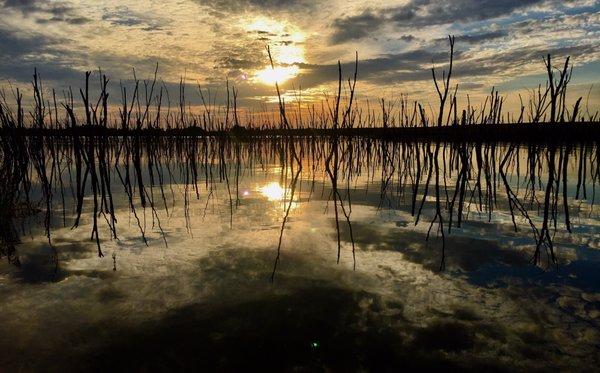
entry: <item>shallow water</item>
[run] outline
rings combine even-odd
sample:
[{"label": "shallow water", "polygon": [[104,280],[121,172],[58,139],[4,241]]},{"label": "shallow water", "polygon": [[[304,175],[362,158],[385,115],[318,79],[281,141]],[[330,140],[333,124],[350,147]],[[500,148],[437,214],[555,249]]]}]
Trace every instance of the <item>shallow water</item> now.
[{"label": "shallow water", "polygon": [[49,140],[51,139],[3,139],[2,178],[2,262],[0,266],[0,370],[162,370],[216,368],[223,370],[245,369],[335,371],[451,368],[469,370],[596,369],[600,354],[600,227],[594,199],[598,176],[598,148],[594,145],[561,146],[481,144],[408,144],[363,140],[271,140],[244,142],[219,140],[159,139]]}]

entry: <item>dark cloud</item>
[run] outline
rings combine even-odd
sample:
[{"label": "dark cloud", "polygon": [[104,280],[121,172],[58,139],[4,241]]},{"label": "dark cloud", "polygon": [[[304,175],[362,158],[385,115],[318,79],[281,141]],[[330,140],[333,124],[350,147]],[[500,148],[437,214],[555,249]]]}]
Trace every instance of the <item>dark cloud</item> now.
[{"label": "dark cloud", "polygon": [[[432,60],[441,61],[447,59],[448,51],[415,50],[401,53],[386,55],[376,58],[364,60],[359,60],[358,73],[360,80],[372,81],[387,80],[390,73],[405,73],[409,72],[416,77],[409,80],[420,80],[424,78],[421,71],[427,72]],[[301,64],[300,66],[305,72],[298,78],[303,87],[307,88],[335,80],[337,78],[338,70],[337,64],[319,65]],[[354,63],[342,63],[342,71],[348,74],[354,71]],[[455,55],[460,56],[461,52],[457,51]]]},{"label": "dark cloud", "polygon": [[[488,31],[477,33],[468,34],[460,35],[455,35],[455,40],[458,45],[463,44],[469,44],[473,45],[478,44],[482,44],[491,41],[504,38],[508,36],[509,32],[506,30],[497,30],[493,31]],[[448,46],[448,37],[433,39],[432,45],[437,48],[444,48]]]},{"label": "dark cloud", "polygon": [[401,40],[405,42],[410,42],[416,39],[413,35],[408,34],[400,36],[400,40]]},{"label": "dark cloud", "polygon": [[41,24],[48,23],[63,22],[74,25],[86,24],[92,20],[90,18],[80,15],[70,3],[59,1],[35,0],[6,0],[0,4],[0,9],[11,9],[20,11],[25,15],[35,15],[38,17],[35,21]]},{"label": "dark cloud", "polygon": [[515,10],[525,8],[542,2],[543,0],[456,0],[452,1],[438,0],[413,0],[406,5],[393,9],[391,19],[399,26],[422,26],[460,22],[481,20],[493,18],[509,14]]},{"label": "dark cloud", "polygon": [[[211,50],[205,54],[206,59],[214,62],[213,66],[215,75],[213,78],[220,80],[224,80],[224,75],[230,76],[241,75],[242,70],[260,69],[268,64],[265,47],[265,43],[273,40],[263,34],[259,33],[241,33],[238,35],[226,40],[219,40],[213,43]],[[263,38],[267,38],[266,42]],[[259,34],[261,36],[256,38]]]},{"label": "dark cloud", "polygon": [[464,90],[473,90],[478,89],[485,88],[485,85],[481,83],[467,82],[463,83],[461,83],[460,88]]},{"label": "dark cloud", "polygon": [[22,82],[26,82],[30,81],[34,68],[38,67],[42,69],[45,76],[51,77],[57,80],[72,80],[76,77],[78,77],[80,73],[69,66],[68,62],[67,53],[62,49],[62,45],[68,42],[67,40],[49,37],[42,35],[20,35],[15,32],[6,30],[0,28],[0,43],[3,47],[3,52],[0,56],[0,77]]},{"label": "dark cloud", "polygon": [[39,18],[35,21],[39,24],[43,24],[57,22],[64,22],[73,25],[79,25],[88,23],[92,20],[86,17],[72,17],[72,18],[61,16],[53,16],[53,17],[46,19],[48,18]]},{"label": "dark cloud", "polygon": [[366,10],[359,14],[343,18],[339,18],[335,20],[333,26],[335,31],[332,36],[332,41],[335,43],[340,43],[363,38],[371,34],[373,34],[381,28],[385,22],[385,20],[381,15],[377,14],[370,10]]},{"label": "dark cloud", "polygon": [[[529,67],[539,61],[540,73],[543,68],[541,59],[545,54],[550,53],[558,58],[569,56],[574,58],[592,55],[597,52],[593,45],[588,45],[557,47],[548,49],[522,48],[499,53],[495,55],[477,58],[459,50],[455,52],[454,77],[460,79],[478,78],[486,76],[498,76],[514,74],[517,70]],[[448,56],[448,50],[433,48],[429,50],[423,49],[388,55],[366,60],[359,60],[358,71],[359,80],[383,85],[407,83],[419,81],[427,81],[431,79],[431,64],[433,60],[437,65],[446,63]],[[337,64],[318,65],[300,64],[303,72],[298,78],[296,84],[300,83],[304,89],[335,81],[338,73]],[[354,63],[342,63],[342,70],[345,75],[350,75],[354,70]],[[289,82],[282,87],[288,88]]]},{"label": "dark cloud", "polygon": [[[596,52],[594,45],[583,45],[579,46],[572,46],[543,49],[527,48],[521,48],[504,52],[499,52],[494,55],[477,58],[464,54],[464,59],[458,54],[455,63],[453,76],[458,79],[484,77],[489,77],[493,76],[498,77],[519,74],[522,69],[529,68],[533,66],[539,66],[540,73],[543,73],[542,56],[549,53],[559,59],[569,56],[575,58],[589,55]],[[394,82],[398,83],[431,79],[431,73],[428,66],[424,66],[420,69],[411,71],[390,71],[390,74],[383,74],[377,77],[374,77],[374,81],[380,83],[389,83]],[[433,59],[438,63],[445,62],[445,57]]]},{"label": "dark cloud", "polygon": [[158,20],[133,11],[126,6],[118,6],[112,9],[105,8],[102,16],[102,20],[109,22],[113,25],[117,26],[134,27],[139,27],[146,31],[153,31],[160,30],[162,26]]},{"label": "dark cloud", "polygon": [[[479,44],[485,42],[502,38],[508,36],[508,32],[504,30],[500,30],[496,31],[493,31],[476,34],[456,36],[456,42],[463,42],[471,44]],[[446,39],[443,40],[446,42]]]},{"label": "dark cloud", "polygon": [[[134,56],[124,57],[105,53],[96,55],[91,55],[83,48],[76,50],[67,49],[73,44],[70,39],[52,37],[42,34],[26,34],[0,28],[0,43],[3,47],[3,51],[0,55],[0,80],[5,79],[13,82],[26,84],[31,82],[34,69],[38,70],[43,80],[53,82],[47,87],[62,88],[70,86],[79,87],[84,83],[84,70],[97,71],[99,66],[115,83],[122,79],[130,79],[132,72],[131,68],[135,66],[139,77],[145,77],[153,72],[157,62],[159,63],[161,70],[172,70],[180,61],[176,59],[152,56],[144,57]],[[118,92],[114,92],[114,99],[119,97]],[[96,84],[99,80],[94,78],[92,84]]]},{"label": "dark cloud", "polygon": [[37,11],[41,9],[39,5],[40,1],[32,0],[5,0],[2,5],[7,8],[12,8],[20,10],[26,13]]},{"label": "dark cloud", "polygon": [[282,12],[292,12],[294,13],[314,9],[317,4],[317,0],[194,0],[199,4],[207,7],[213,11],[221,13],[222,12],[226,13],[233,12],[237,13],[255,10],[268,13],[273,12],[277,13]]},{"label": "dark cloud", "polygon": [[304,0],[248,0],[240,1],[232,0],[234,1],[228,0],[217,1],[223,3],[239,4],[242,3],[248,4],[255,7],[268,8],[287,8],[294,7],[309,3],[308,1]]},{"label": "dark cloud", "polygon": [[519,22],[512,23],[510,26],[510,31],[522,35],[527,35],[543,33],[550,33],[554,34],[561,33],[567,33],[571,31],[575,25],[585,26],[585,28],[597,28],[598,26],[597,18],[600,10],[600,3],[596,11],[585,11],[575,14],[561,14],[557,16],[553,16],[538,18],[532,18]]},{"label": "dark cloud", "polygon": [[241,58],[234,56],[221,56],[215,63],[215,68],[223,68],[232,70],[251,69],[255,69],[264,66],[264,62],[262,58],[252,58],[249,56],[247,56],[251,58]]},{"label": "dark cloud", "polygon": [[516,10],[528,7],[542,2],[544,0],[458,0],[454,1],[438,0],[413,0],[406,4],[398,7],[374,10],[369,8],[359,14],[338,18],[333,22],[334,31],[332,37],[332,42],[340,43],[375,35],[386,25],[390,25],[403,28],[428,26],[458,22],[465,22],[489,19],[509,14]]}]

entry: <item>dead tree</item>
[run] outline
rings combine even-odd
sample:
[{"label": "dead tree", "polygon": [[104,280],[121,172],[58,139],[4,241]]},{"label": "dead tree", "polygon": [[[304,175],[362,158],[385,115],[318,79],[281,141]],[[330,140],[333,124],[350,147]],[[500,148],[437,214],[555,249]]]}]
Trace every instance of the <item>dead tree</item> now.
[{"label": "dead tree", "polygon": [[546,60],[544,57],[544,62],[546,66],[550,93],[550,123],[556,123],[557,111],[559,104],[560,106],[559,98],[566,96],[566,89],[572,74],[572,69],[569,71],[569,63],[570,57],[566,58],[564,66],[562,70],[558,70],[559,74],[559,78],[555,80],[555,77],[551,60],[551,56],[549,53]]},{"label": "dead tree", "polygon": [[443,85],[441,89],[438,83],[435,71],[435,67],[433,65],[431,70],[434,83],[440,102],[440,107],[438,115],[437,125],[442,126],[445,104],[448,96],[448,92],[450,85],[450,81],[452,73],[453,63],[454,47],[454,43],[455,37],[449,35],[450,53],[449,66],[447,74],[445,70],[443,70],[442,75],[442,83]]}]

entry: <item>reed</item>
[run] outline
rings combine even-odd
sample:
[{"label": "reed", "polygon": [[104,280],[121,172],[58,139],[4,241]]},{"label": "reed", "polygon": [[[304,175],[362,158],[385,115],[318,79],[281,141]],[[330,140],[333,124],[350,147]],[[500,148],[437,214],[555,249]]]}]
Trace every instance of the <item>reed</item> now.
[{"label": "reed", "polygon": [[[405,209],[414,215],[414,225],[427,224],[426,240],[440,249],[440,269],[444,268],[448,255],[448,239],[475,214],[490,221],[496,210],[509,211],[514,230],[531,232],[532,262],[545,267],[559,264],[554,237],[558,231],[572,232],[570,207],[573,201],[586,201],[592,212],[600,170],[599,153],[597,144],[530,144],[524,147],[517,144],[500,145],[493,143],[400,142],[338,136],[334,133],[332,137],[274,138],[257,141],[224,138],[210,139],[153,137],[143,140],[138,137],[113,138],[3,137],[0,174],[4,181],[0,195],[1,255],[15,265],[19,263],[17,245],[19,235],[14,223],[24,214],[41,212],[48,244],[53,245],[53,229],[57,223],[77,230],[84,220],[99,256],[104,255],[103,241],[117,239],[120,231],[116,213],[115,191],[120,189],[133,222],[137,226],[141,243],[151,245],[146,232],[152,227],[168,245],[161,221],[181,205],[189,235],[195,222],[189,212],[194,200],[204,205],[205,216],[210,206],[215,209],[218,190],[225,190],[230,228],[236,227],[236,212],[241,203],[240,186],[245,170],[256,169],[256,165],[280,164],[281,185],[285,186],[284,209],[271,279],[275,278],[279,261],[283,260],[284,234],[290,222],[291,207],[298,199],[325,198],[333,218],[338,261],[346,253],[345,248],[350,246],[354,266],[359,265],[352,221],[353,204],[360,199],[353,180],[364,174],[368,181],[365,192],[375,189],[379,195],[378,209]],[[183,186],[182,195],[172,188],[175,183]],[[60,253],[56,252],[54,258],[57,268]],[[66,206],[74,206],[72,213]]]},{"label": "reed", "polygon": [[[354,268],[357,264],[355,240],[351,216],[355,192],[352,182],[361,174],[367,174],[367,190],[375,185],[379,195],[378,209],[405,207],[414,218],[414,224],[428,223],[426,241],[440,236],[440,270],[446,266],[448,238],[467,221],[472,210],[485,215],[490,222],[494,211],[504,207],[509,210],[514,229],[530,229],[534,245],[531,262],[544,267],[559,263],[552,237],[561,228],[571,233],[569,200],[588,200],[590,181],[594,187],[590,202],[593,207],[600,168],[596,128],[600,115],[589,112],[588,99],[583,110],[581,97],[572,105],[566,102],[567,88],[572,76],[569,57],[558,71],[552,64],[551,55],[544,59],[547,75],[546,86],[540,85],[521,101],[517,115],[505,111],[505,98],[494,87],[481,105],[475,108],[468,94],[465,108],[457,101],[458,85],[452,85],[454,62],[454,38],[449,35],[450,51],[448,68],[438,82],[435,66],[431,71],[440,109],[427,111],[424,104],[401,95],[399,99],[382,98],[375,104],[358,102],[357,86],[360,69],[358,53],[347,80],[339,60],[336,93],[303,109],[300,88],[292,106],[276,82],[277,108],[265,107],[255,114],[243,113],[238,105],[239,89],[227,80],[224,106],[217,105],[217,93],[198,84],[197,89],[202,105],[199,113],[193,110],[186,94],[186,77],[180,79],[178,99],[172,103],[166,84],[158,77],[158,64],[150,80],[139,80],[134,69],[133,91],[120,84],[121,103],[111,109],[109,79],[98,70],[100,92],[95,97],[90,90],[91,71],[85,73],[85,87],[79,90],[80,104],[70,88],[58,99],[55,91],[47,91],[36,69],[32,78],[33,107],[26,110],[20,89],[0,89],[1,175],[0,206],[0,255],[18,266],[17,235],[14,225],[15,212],[25,205],[31,212],[41,205],[45,234],[52,247],[52,217],[60,203],[62,225],[78,228],[84,219],[91,219],[90,235],[99,256],[104,256],[102,240],[118,239],[119,233],[114,193],[121,189],[129,211],[139,231],[140,241],[149,246],[148,227],[159,231],[165,246],[169,245],[160,220],[172,213],[180,196],[187,231],[192,232],[191,204],[204,198],[204,216],[215,203],[220,184],[226,189],[229,227],[234,229],[236,212],[241,203],[239,187],[244,170],[253,169],[256,164],[279,163],[281,168],[281,184],[286,186],[284,209],[271,278],[273,282],[283,253],[284,233],[290,222],[291,207],[307,179],[310,184],[308,200],[316,192],[317,180],[321,181],[321,192],[332,205],[338,262],[344,253],[344,241],[350,241]],[[575,195],[568,194],[567,177],[576,177]],[[30,201],[32,184],[40,190],[40,201]],[[174,184],[183,184],[183,196],[175,195]],[[101,238],[102,224],[111,234]],[[266,52],[274,69],[270,48]],[[517,174],[517,186],[509,179]],[[75,206],[72,213],[66,212],[69,205]],[[58,251],[53,256],[58,269]],[[577,172],[568,172],[574,164]],[[508,141],[501,147],[497,141]]]},{"label": "reed", "polygon": [[[356,54],[354,69],[345,86],[341,83],[344,79],[339,64],[337,91],[332,102],[328,94],[321,101],[302,104],[302,89],[295,89],[289,92],[296,100],[295,104],[288,104],[279,84],[275,82],[275,90],[278,100],[275,108],[265,105],[259,110],[245,109],[242,116],[238,105],[239,89],[227,79],[225,86],[224,105],[216,93],[197,84],[197,90],[201,105],[195,110],[186,96],[188,87],[187,78],[183,75],[179,82],[178,111],[171,110],[171,96],[166,85],[159,77],[158,63],[150,80],[139,80],[134,69],[131,94],[124,83],[120,83],[120,103],[111,107],[109,100],[110,92],[109,79],[101,70],[97,71],[99,92],[95,99],[90,91],[91,71],[85,72],[84,87],[79,90],[80,102],[76,104],[72,89],[67,89],[58,101],[55,90],[47,91],[37,70],[33,73],[31,108],[26,110],[21,90],[12,87],[0,89],[0,127],[3,134],[9,131],[20,134],[63,135],[165,135],[226,136],[235,135],[270,136],[301,135],[308,131],[324,132],[343,131],[366,136],[373,135],[373,128],[393,129],[405,136],[413,136],[409,128],[430,128],[426,133],[432,135],[449,132],[442,127],[453,128],[462,133],[460,127],[503,124],[503,132],[517,131],[517,125],[547,124],[556,125],[546,130],[553,131],[559,127],[568,132],[567,125],[596,124],[600,119],[600,113],[589,111],[589,93],[583,109],[583,97],[579,97],[572,105],[567,102],[567,92],[573,71],[568,56],[560,70],[554,67],[551,55],[544,58],[547,79],[545,84],[529,91],[529,97],[524,98],[519,95],[520,104],[518,113],[509,113],[504,109],[506,98],[494,87],[480,106],[474,106],[468,93],[466,105],[461,106],[457,98],[459,87],[450,81],[456,67],[454,61],[455,45],[453,36],[449,36],[449,59],[447,69],[438,77],[435,66],[431,68],[433,86],[439,101],[438,110],[425,110],[427,105],[402,95],[397,99],[379,98],[379,114],[368,100],[361,101],[357,94],[356,84],[360,74],[358,54]],[[271,51],[267,46],[267,54],[272,67]],[[332,117],[330,113],[337,113],[338,117]],[[432,129],[430,123],[439,130]]]}]

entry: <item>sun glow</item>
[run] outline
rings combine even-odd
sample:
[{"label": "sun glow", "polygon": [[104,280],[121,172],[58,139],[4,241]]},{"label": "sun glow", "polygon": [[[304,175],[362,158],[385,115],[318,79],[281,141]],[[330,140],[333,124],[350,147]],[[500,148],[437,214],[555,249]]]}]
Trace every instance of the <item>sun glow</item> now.
[{"label": "sun glow", "polygon": [[298,64],[306,63],[305,55],[304,42],[306,38],[305,34],[295,26],[286,21],[279,21],[269,18],[263,17],[259,17],[254,19],[246,25],[247,32],[254,32],[258,34],[263,42],[270,47],[271,55],[273,60],[274,68],[269,63],[262,69],[255,72],[254,76],[254,80],[263,84],[272,85],[276,83],[282,83],[299,75],[300,71]]},{"label": "sun glow", "polygon": [[245,26],[248,31],[253,31],[257,32],[275,34],[280,34],[285,32],[286,24],[269,18],[263,17],[256,17],[252,21]]},{"label": "sun glow", "polygon": [[304,49],[296,45],[290,44],[288,45],[284,45],[276,46],[274,49],[275,58],[278,63],[287,64],[294,64],[301,63],[305,62],[304,53]]},{"label": "sun glow", "polygon": [[277,83],[281,83],[286,81],[297,76],[299,72],[299,68],[296,66],[283,66],[275,67],[274,69],[269,66],[263,70],[258,71],[256,74],[256,78],[261,82],[265,84],[271,85]]}]

